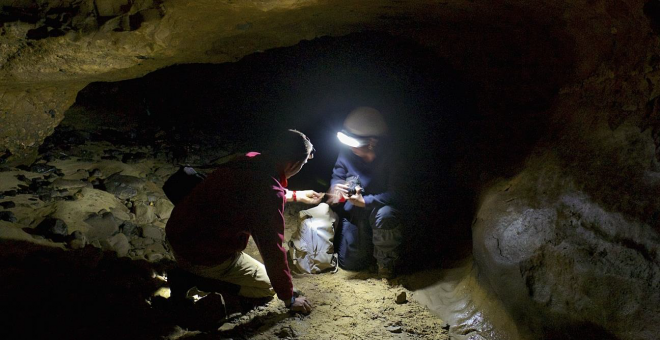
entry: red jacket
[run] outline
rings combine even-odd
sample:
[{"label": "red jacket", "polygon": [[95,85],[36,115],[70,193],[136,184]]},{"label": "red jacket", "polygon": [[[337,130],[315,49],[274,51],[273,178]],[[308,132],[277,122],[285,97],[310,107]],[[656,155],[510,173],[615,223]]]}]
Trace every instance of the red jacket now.
[{"label": "red jacket", "polygon": [[268,276],[275,291],[280,299],[287,301],[293,296],[293,287],[285,249],[282,244],[284,240],[284,219],[283,212],[286,199],[285,192],[274,166],[257,153],[251,153],[216,170],[211,174],[174,208],[166,227],[167,238],[177,256],[193,264],[206,265],[218,265],[231,257],[234,253],[243,251],[246,247],[250,236],[252,236],[264,261]]}]

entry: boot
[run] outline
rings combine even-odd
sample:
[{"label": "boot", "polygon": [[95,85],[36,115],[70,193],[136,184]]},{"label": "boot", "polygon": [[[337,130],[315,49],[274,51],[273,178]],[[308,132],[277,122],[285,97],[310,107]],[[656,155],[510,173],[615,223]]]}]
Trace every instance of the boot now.
[{"label": "boot", "polygon": [[378,277],[382,279],[389,279],[387,280],[394,278],[395,276],[394,266],[392,265],[388,265],[378,264]]}]

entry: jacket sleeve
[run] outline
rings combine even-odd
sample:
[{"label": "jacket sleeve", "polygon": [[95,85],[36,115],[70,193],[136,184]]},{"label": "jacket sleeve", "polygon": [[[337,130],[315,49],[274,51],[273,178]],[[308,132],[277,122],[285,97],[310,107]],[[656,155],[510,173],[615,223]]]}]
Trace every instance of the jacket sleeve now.
[{"label": "jacket sleeve", "polygon": [[275,291],[280,299],[285,301],[290,300],[293,295],[293,287],[291,275],[287,260],[286,250],[283,246],[285,225],[283,212],[285,197],[284,191],[272,185],[270,192],[254,201],[258,210],[263,212],[257,216],[253,216],[258,220],[251,226],[251,234],[256,244],[263,259],[266,268],[267,274]]},{"label": "jacket sleeve", "polygon": [[375,194],[368,194],[363,196],[365,203],[365,207],[370,209],[387,205],[398,205],[399,194],[401,187],[401,179],[399,167],[395,159],[390,159],[389,165],[387,168],[388,172],[387,177],[387,189],[383,192]]},{"label": "jacket sleeve", "polygon": [[330,188],[332,188],[338,183],[342,183],[346,181],[348,171],[344,162],[345,162],[342,154],[340,153],[334,166],[330,184]]}]

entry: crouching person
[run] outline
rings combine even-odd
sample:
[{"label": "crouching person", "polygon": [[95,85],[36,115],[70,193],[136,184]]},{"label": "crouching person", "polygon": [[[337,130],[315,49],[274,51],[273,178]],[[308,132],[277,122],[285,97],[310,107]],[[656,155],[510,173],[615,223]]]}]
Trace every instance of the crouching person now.
[{"label": "crouching person", "polygon": [[[284,239],[284,204],[286,200],[315,204],[320,202],[322,195],[309,190],[295,194],[286,190],[287,179],[298,173],[306,162],[313,157],[313,146],[305,135],[295,130],[288,130],[271,143],[269,148],[261,153],[252,152],[217,169],[176,205],[166,226],[166,233],[179,267],[198,276],[230,283],[240,287],[239,296],[250,298],[267,298],[276,294],[292,311],[310,313],[312,306],[304,296],[295,296],[286,253],[282,243]],[[252,236],[264,261],[265,266],[244,252],[250,236]]]},{"label": "crouching person", "polygon": [[330,203],[341,219],[340,231],[335,238],[335,246],[338,251],[339,267],[349,270],[362,270],[371,266],[375,259],[379,277],[388,279],[396,276],[396,268],[399,258],[400,246],[402,242],[402,227],[396,206],[400,186],[397,174],[399,165],[393,152],[387,145],[387,125],[380,112],[372,108],[361,107],[352,111],[344,121],[344,129],[337,134],[340,141],[350,147],[342,150],[337,159],[332,173]]}]

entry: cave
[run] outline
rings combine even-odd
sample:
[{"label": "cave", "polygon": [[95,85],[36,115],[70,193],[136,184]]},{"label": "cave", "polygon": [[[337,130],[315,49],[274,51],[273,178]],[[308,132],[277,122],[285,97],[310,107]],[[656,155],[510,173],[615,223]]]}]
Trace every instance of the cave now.
[{"label": "cave", "polygon": [[[659,0],[502,2],[444,1],[318,1],[28,0],[3,3],[0,13],[0,244],[2,335],[8,339],[74,338],[327,339],[380,338],[409,339],[657,339],[660,310],[660,119],[658,100],[660,92]],[[340,145],[335,136],[351,109],[366,106],[380,110],[390,128],[387,147],[399,155],[403,198],[399,207],[405,232],[397,278],[381,281],[368,271],[296,275],[292,281],[315,303],[310,315],[290,314],[278,300],[230,314],[226,294],[200,292],[189,306],[175,306],[168,297],[168,275],[178,267],[166,239],[165,226],[174,206],[163,192],[162,185],[183,164],[207,173],[235,155],[267,148],[277,130],[294,128],[308,135],[317,153],[289,183],[288,189],[326,192]],[[301,203],[286,203],[286,240],[300,223]],[[253,240],[245,251],[262,261]]]}]

